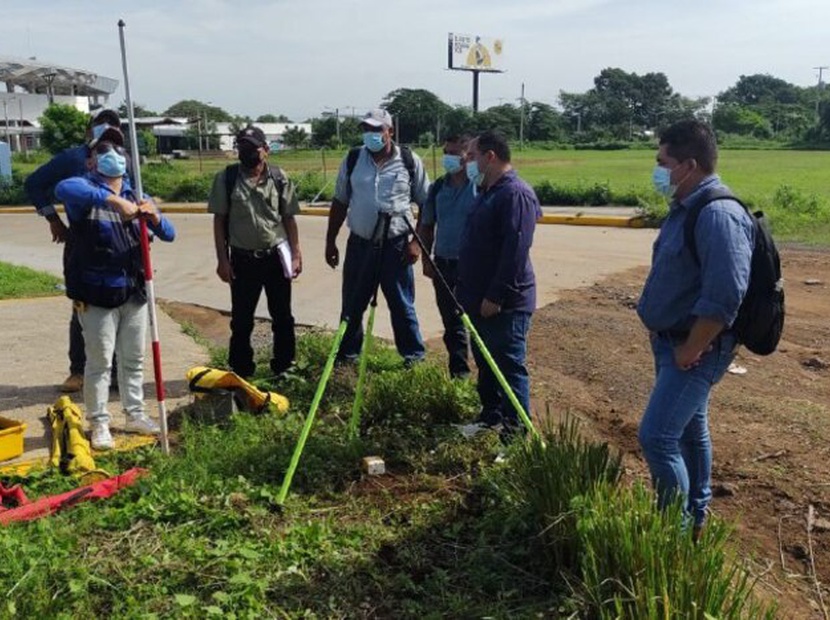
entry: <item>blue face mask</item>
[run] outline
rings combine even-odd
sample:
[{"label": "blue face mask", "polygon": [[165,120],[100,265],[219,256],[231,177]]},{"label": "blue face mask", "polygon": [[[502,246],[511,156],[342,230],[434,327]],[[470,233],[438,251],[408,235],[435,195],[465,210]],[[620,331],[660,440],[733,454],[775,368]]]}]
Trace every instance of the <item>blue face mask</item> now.
[{"label": "blue face mask", "polygon": [[92,142],[97,141],[106,130],[110,128],[109,124],[103,123],[98,125],[93,126],[91,130],[92,136]]},{"label": "blue face mask", "polygon": [[363,143],[371,152],[376,153],[380,151],[384,148],[383,133],[381,132],[363,132]]},{"label": "blue face mask", "polygon": [[450,174],[454,174],[460,171],[462,167],[461,156],[458,155],[444,154],[442,159],[442,163],[444,168],[446,172]]},{"label": "blue face mask", "polygon": [[127,165],[125,156],[120,155],[114,150],[110,150],[97,156],[96,170],[102,175],[106,177],[114,178],[123,176],[126,172]]},{"label": "blue face mask", "polygon": [[657,165],[654,169],[652,175],[652,182],[656,191],[667,198],[672,198],[676,191],[677,187],[671,183],[671,174],[672,170],[663,166]]},{"label": "blue face mask", "polygon": [[484,180],[484,173],[480,172],[477,160],[473,160],[466,163],[466,173],[468,178],[476,187],[480,187]]}]

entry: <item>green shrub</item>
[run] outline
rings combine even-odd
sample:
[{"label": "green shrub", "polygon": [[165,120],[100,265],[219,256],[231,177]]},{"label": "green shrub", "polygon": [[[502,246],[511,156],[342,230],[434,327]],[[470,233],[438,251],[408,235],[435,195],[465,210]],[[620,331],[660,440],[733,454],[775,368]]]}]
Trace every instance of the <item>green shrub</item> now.
[{"label": "green shrub", "polygon": [[316,198],[326,200],[330,200],[333,195],[333,180],[327,185],[324,180],[322,173],[315,171],[306,171],[306,172],[290,175],[295,184],[299,200],[310,201]]},{"label": "green shrub", "polygon": [[519,507],[536,526],[544,545],[542,552],[554,576],[561,571],[573,572],[578,566],[577,517],[571,506],[573,499],[589,494],[597,484],[615,485],[621,477],[621,457],[611,451],[608,445],[588,442],[580,435],[578,422],[571,418],[555,427],[548,426],[542,430],[541,437],[533,437],[517,446],[510,456],[510,466],[504,470],[502,484],[503,494],[510,504]]},{"label": "green shrub", "polygon": [[705,528],[699,542],[695,544],[684,518],[681,501],[664,511],[657,509],[653,493],[639,484],[632,488],[598,484],[589,493],[573,501],[580,559],[581,584],[576,594],[587,602],[590,617],[614,619],[679,618],[698,620],[713,618],[727,619],[773,617],[772,610],[763,611],[750,595],[754,585],[747,570],[728,550],[729,528],[717,519],[711,519]]},{"label": "green shrub", "polygon": [[24,188],[24,176],[13,168],[11,179],[7,181],[0,177],[0,205],[24,205],[31,204]]}]

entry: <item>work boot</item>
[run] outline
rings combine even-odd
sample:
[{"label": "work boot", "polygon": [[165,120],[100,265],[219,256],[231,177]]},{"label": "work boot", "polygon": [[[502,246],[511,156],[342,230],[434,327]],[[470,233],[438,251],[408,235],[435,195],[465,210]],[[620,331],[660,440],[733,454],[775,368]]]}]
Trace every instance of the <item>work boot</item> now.
[{"label": "work boot", "polygon": [[82,374],[70,374],[59,388],[62,393],[71,393],[78,392],[83,389],[84,378]]},{"label": "work boot", "polygon": [[125,428],[126,432],[144,435],[156,435],[160,433],[160,429],[159,425],[145,414],[141,414],[133,416],[128,416]]},{"label": "work boot", "polygon": [[92,425],[91,438],[91,445],[94,450],[103,451],[111,450],[114,446],[114,442],[107,423],[100,423]]}]

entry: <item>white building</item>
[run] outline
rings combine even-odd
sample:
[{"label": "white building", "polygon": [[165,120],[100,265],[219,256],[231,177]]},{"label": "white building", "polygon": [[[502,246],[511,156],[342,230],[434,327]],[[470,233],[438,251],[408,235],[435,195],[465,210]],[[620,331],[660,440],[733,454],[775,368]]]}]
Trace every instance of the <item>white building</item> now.
[{"label": "white building", "polygon": [[37,148],[41,131],[39,119],[51,102],[73,106],[85,113],[106,105],[110,96],[118,86],[118,81],[87,70],[69,68],[32,59],[20,59],[0,56],[0,83],[5,84],[5,92],[0,92],[0,137],[10,144],[13,151]]}]

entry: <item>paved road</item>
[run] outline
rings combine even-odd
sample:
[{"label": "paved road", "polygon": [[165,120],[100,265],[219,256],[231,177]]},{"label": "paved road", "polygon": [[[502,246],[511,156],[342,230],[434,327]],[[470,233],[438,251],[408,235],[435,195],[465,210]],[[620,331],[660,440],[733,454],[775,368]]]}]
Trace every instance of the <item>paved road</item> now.
[{"label": "paved road", "polygon": [[[649,264],[651,245],[657,231],[648,229],[626,229],[544,225],[537,227],[532,256],[539,286],[538,301],[540,306],[553,302],[560,290],[591,284],[609,274],[635,266]],[[215,263],[212,236],[212,218],[205,214],[172,214],[171,219],[177,229],[177,239],[173,244],[157,243],[153,250],[153,261],[156,272],[156,293],[159,298],[199,304],[228,311],[230,303],[229,289],[214,275]],[[326,218],[302,216],[298,218],[304,259],[304,272],[296,282],[293,292],[294,315],[298,323],[334,327],[339,321],[341,273],[326,266],[323,257]],[[61,247],[51,243],[45,222],[33,214],[2,214],[0,218],[0,260],[28,266],[61,275]],[[431,338],[441,334],[440,317],[435,307],[432,283],[421,275],[417,265],[416,303],[424,337]],[[392,335],[385,304],[381,300],[376,322],[376,333],[384,337]],[[343,255],[347,231],[341,231],[338,245]],[[258,308],[258,314],[267,317],[264,296]]]}]

